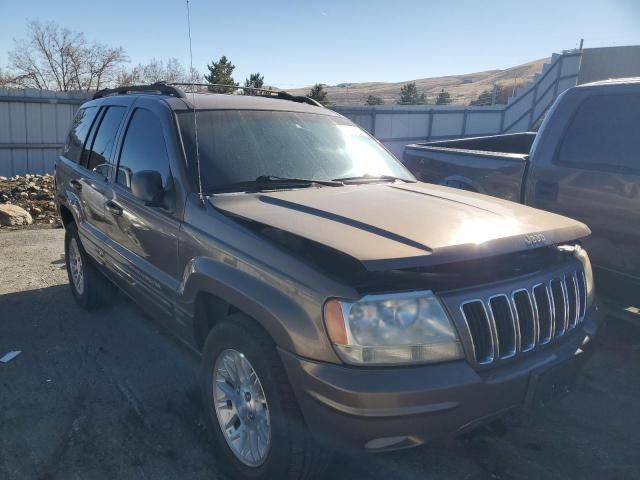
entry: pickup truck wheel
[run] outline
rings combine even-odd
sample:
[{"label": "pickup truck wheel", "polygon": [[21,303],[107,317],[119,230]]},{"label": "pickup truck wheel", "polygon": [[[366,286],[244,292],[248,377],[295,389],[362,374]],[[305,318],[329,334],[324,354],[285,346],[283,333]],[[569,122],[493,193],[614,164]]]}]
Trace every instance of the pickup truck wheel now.
[{"label": "pickup truck wheel", "polygon": [[91,309],[103,305],[112,297],[117,288],[105,277],[100,273],[89,256],[84,249],[81,242],[75,224],[70,224],[66,226],[65,237],[65,260],[68,277],[71,289],[76,302],[82,307],[86,309]]},{"label": "pickup truck wheel", "polygon": [[229,477],[255,480],[264,479],[302,479],[321,478],[329,459],[328,451],[315,443],[307,429],[273,341],[255,321],[243,314],[233,314],[212,329],[208,336],[203,349],[202,390],[206,418],[215,451]]}]

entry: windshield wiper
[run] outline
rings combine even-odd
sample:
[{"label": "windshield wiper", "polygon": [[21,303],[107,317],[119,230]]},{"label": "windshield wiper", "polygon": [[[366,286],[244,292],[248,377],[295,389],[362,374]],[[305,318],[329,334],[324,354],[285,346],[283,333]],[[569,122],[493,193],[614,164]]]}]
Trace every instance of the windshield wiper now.
[{"label": "windshield wiper", "polygon": [[321,180],[283,177],[270,175],[261,175],[254,180],[248,181],[236,182],[220,186],[213,189],[210,193],[219,193],[245,191],[257,191],[280,188],[297,188],[308,187],[316,185],[329,186],[343,186],[344,182],[333,180]]},{"label": "windshield wiper", "polygon": [[260,176],[256,178],[255,182],[260,183],[274,184],[281,183],[289,184],[290,183],[298,183],[307,185],[311,185],[316,184],[326,186],[341,186],[344,184],[338,180],[318,180],[314,179],[292,178],[269,175],[265,176]]},{"label": "windshield wiper", "polygon": [[333,181],[339,182],[350,183],[386,181],[402,181],[408,183],[415,183],[416,181],[410,179],[388,175],[374,175],[366,174],[366,175],[347,177],[333,179]]}]

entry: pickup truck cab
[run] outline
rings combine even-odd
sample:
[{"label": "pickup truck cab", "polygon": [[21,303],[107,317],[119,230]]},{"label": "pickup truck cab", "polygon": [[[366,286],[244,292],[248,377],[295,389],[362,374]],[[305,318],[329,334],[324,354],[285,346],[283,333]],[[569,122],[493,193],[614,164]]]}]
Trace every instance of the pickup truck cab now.
[{"label": "pickup truck cab", "polygon": [[575,218],[588,225],[593,233],[583,241],[593,261],[600,292],[626,300],[636,301],[640,285],[640,137],[640,79],[624,79],[592,83],[570,89],[561,94],[548,113],[538,133],[531,132],[443,141],[409,145],[405,148],[403,163],[422,181],[483,193]]},{"label": "pickup truck cab", "polygon": [[258,95],[188,94],[166,83],[100,92],[80,108],[56,168],[57,203],[65,229],[65,254],[71,292],[83,308],[107,305],[116,285],[155,318],[202,352],[202,400],[213,445],[223,467],[233,478],[276,479],[320,477],[331,449],[358,449],[372,452],[411,447],[461,432],[518,408],[538,406],[572,384],[598,326],[589,258],[578,242],[589,234],[587,226],[568,218],[491,197],[418,182],[382,145],[347,119],[309,99],[270,91]]}]

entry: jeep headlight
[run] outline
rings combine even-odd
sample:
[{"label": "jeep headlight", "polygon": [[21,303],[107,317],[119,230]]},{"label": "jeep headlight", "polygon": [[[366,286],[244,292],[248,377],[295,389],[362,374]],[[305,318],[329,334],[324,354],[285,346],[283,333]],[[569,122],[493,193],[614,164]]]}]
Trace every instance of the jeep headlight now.
[{"label": "jeep headlight", "polygon": [[591,305],[594,297],[594,281],[593,272],[590,260],[586,250],[577,245],[574,251],[576,256],[580,261],[583,267],[584,271],[585,281],[585,285],[587,297],[587,305]]},{"label": "jeep headlight", "polygon": [[330,339],[341,357],[346,363],[362,365],[384,365],[429,363],[453,360],[463,358],[463,349],[453,325],[437,297],[430,291],[383,295],[371,295],[354,302],[331,299],[325,303],[324,317]]}]

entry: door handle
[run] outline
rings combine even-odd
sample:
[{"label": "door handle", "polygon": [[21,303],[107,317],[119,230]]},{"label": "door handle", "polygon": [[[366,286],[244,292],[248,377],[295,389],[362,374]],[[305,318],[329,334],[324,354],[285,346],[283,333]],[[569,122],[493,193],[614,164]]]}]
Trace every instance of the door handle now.
[{"label": "door handle", "polygon": [[105,203],[105,209],[113,215],[118,216],[122,216],[123,212],[123,210],[121,206],[116,203],[112,201],[109,201]]},{"label": "door handle", "polygon": [[71,179],[69,182],[70,186],[75,190],[77,191],[81,191],[82,189],[82,185],[79,181],[75,179]]}]

